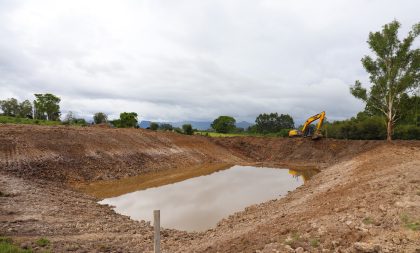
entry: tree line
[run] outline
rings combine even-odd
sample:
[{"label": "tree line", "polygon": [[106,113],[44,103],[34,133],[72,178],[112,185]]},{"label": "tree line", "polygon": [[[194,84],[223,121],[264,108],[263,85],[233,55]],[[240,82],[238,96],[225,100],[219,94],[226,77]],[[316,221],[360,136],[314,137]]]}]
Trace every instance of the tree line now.
[{"label": "tree line", "polygon": [[4,100],[0,100],[0,107],[3,112],[3,115],[7,116],[24,118],[45,120],[58,121],[60,120],[60,116],[61,114],[59,104],[61,100],[60,98],[54,95],[49,93],[43,94],[34,94],[35,99],[32,104],[31,101],[27,100],[20,102],[15,98],[11,98]]}]

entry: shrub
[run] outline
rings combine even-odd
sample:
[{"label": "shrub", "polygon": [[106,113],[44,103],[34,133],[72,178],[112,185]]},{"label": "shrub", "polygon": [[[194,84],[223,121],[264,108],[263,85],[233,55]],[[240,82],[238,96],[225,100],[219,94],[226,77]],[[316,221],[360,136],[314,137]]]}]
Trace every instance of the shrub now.
[{"label": "shrub", "polygon": [[41,238],[39,239],[35,242],[38,246],[43,247],[48,246],[50,243],[51,242],[47,239],[45,238]]},{"label": "shrub", "polygon": [[193,133],[194,132],[192,127],[191,124],[184,124],[182,127],[184,133],[188,135],[192,135]]},{"label": "shrub", "polygon": [[394,139],[402,139],[406,140],[413,139],[420,139],[420,127],[418,127],[414,125],[399,125],[394,129],[394,133],[393,134]]},{"label": "shrub", "polygon": [[171,131],[173,130],[173,126],[171,124],[167,123],[163,123],[159,125],[159,129],[163,130],[164,131]]},{"label": "shrub", "polygon": [[158,123],[154,122],[153,121],[150,125],[150,129],[154,131],[156,131],[159,127]]}]

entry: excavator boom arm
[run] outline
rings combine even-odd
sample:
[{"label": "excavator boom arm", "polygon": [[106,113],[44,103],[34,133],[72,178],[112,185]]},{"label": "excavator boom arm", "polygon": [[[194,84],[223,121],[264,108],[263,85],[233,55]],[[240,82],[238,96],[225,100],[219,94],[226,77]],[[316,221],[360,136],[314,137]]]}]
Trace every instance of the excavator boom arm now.
[{"label": "excavator boom arm", "polygon": [[319,121],[318,123],[315,131],[316,133],[319,132],[320,128],[322,127],[323,121],[325,117],[325,113],[324,111],[311,117],[307,119],[305,123],[302,128],[302,133],[305,133],[309,125],[313,122],[319,119]]}]

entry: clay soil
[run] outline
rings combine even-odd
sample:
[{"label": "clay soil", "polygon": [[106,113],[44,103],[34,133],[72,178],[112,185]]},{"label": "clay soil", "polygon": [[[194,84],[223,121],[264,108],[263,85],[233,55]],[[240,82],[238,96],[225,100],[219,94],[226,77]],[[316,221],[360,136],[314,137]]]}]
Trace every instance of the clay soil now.
[{"label": "clay soil", "polygon": [[[97,204],[101,196],[88,191],[89,186],[109,185],[116,180],[138,180],[141,189],[154,181],[162,184],[221,169],[232,164],[254,165],[303,169],[316,167],[322,171],[295,191],[289,193],[286,197],[251,206],[220,221],[214,229],[199,233],[191,233],[167,229],[162,229],[162,247],[164,252],[414,252],[420,252],[420,141],[396,141],[389,143],[382,141],[354,141],[323,139],[315,142],[307,139],[238,137],[230,138],[211,138],[200,136],[189,136],[135,129],[82,128],[11,125],[0,125],[0,237],[10,237],[15,244],[39,252],[152,252],[153,229],[149,222],[135,221],[126,216],[116,214],[111,207]],[[43,236],[51,242],[46,246],[39,246],[34,242]]]}]

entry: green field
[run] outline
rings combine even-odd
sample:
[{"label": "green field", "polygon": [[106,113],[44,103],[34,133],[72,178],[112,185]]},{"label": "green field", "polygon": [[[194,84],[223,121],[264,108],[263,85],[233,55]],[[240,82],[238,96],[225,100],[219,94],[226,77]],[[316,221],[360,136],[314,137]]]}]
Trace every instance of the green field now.
[{"label": "green field", "polygon": [[212,137],[229,137],[244,136],[248,136],[251,134],[245,133],[222,133],[210,132],[198,131],[193,133],[196,135],[200,135]]},{"label": "green field", "polygon": [[251,133],[247,132],[239,133],[221,133],[202,131],[198,131],[194,132],[195,135],[199,135],[211,137],[217,137],[215,138],[224,137],[231,137],[244,136],[263,137],[285,137],[284,134],[285,133],[275,133],[267,134]]},{"label": "green field", "polygon": [[0,124],[7,124],[5,123],[12,124],[27,124],[46,125],[60,125],[63,124],[59,121],[38,120],[37,120],[25,118],[21,118],[8,116],[0,116]]}]

